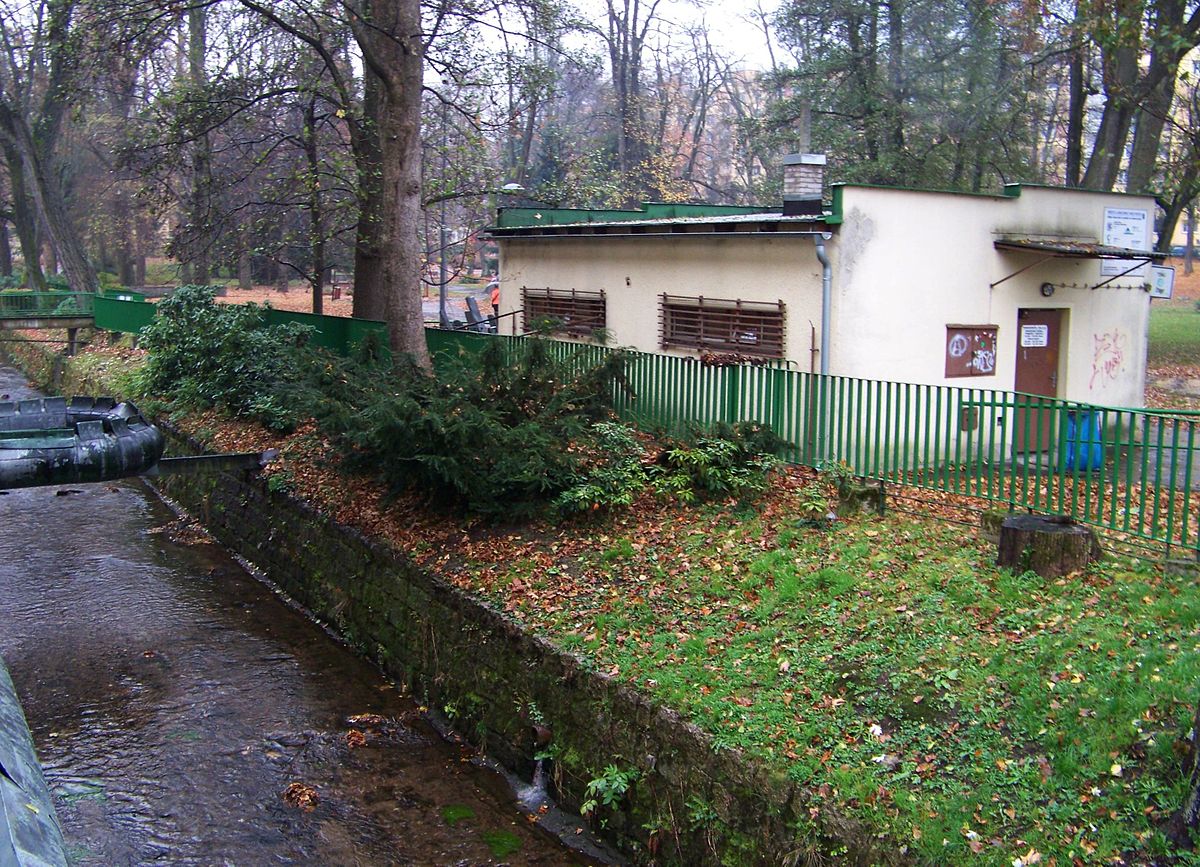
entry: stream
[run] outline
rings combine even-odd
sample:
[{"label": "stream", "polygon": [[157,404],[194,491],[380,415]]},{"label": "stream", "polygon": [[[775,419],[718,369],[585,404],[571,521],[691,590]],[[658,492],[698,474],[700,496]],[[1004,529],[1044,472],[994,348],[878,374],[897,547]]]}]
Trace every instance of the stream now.
[{"label": "stream", "polygon": [[[27,489],[0,494],[5,529],[0,542],[0,648],[21,699],[65,834],[70,862],[83,865],[193,864],[198,865],[318,864],[545,865],[608,863],[571,819],[548,807],[546,821],[568,832],[573,849],[542,829],[535,803],[522,808],[506,778],[474,761],[470,750],[441,739],[415,701],[259,581],[185,518],[175,515],[140,479],[120,483]],[[0,368],[0,391],[13,399],[37,396],[14,370]]]}]

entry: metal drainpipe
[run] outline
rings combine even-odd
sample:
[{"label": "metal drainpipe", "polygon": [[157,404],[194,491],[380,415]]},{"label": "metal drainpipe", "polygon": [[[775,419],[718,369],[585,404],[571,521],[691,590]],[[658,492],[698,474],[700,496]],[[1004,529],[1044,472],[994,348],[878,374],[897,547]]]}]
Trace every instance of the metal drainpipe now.
[{"label": "metal drainpipe", "polygon": [[814,235],[816,254],[823,268],[822,279],[820,360],[820,373],[826,376],[829,372],[829,355],[832,283],[832,269],[824,243],[832,237],[828,232]]}]

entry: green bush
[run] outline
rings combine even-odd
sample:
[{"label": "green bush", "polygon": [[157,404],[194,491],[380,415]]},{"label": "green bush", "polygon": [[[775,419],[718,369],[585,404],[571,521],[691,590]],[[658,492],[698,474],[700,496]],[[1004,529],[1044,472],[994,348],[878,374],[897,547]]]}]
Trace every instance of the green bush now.
[{"label": "green bush", "polygon": [[624,355],[615,351],[598,359],[584,351],[563,361],[552,358],[543,340],[514,345],[494,339],[480,353],[440,359],[438,377],[405,359],[393,362],[367,340],[355,359],[341,359],[308,343],[310,328],[296,324],[267,326],[260,306],[217,304],[211,287],[187,286],[161,302],[155,321],[142,332],[141,341],[150,354],[135,383],[142,396],[167,396],[173,409],[214,407],[283,432],[312,417],[343,451],[349,467],[378,475],[392,493],[416,489],[434,501],[492,519],[522,519],[553,505],[566,513],[629,506],[648,485],[687,502],[715,496],[745,496],[765,487],[773,442],[770,430],[751,425],[712,431],[662,452],[659,465],[645,466],[644,449],[633,428],[615,423],[612,402],[618,388],[626,388]]},{"label": "green bush", "polygon": [[433,500],[492,518],[521,518],[540,511],[579,479],[581,456],[589,451],[588,440],[594,423],[609,417],[614,386],[623,380],[624,358],[616,353],[595,364],[554,361],[540,341],[533,341],[507,358],[501,341],[493,341],[479,356],[446,361],[437,379],[411,366],[397,366],[386,390],[329,403],[320,413],[327,430],[350,447],[352,465],[378,473],[393,492],[410,489],[422,490]]},{"label": "green bush", "polygon": [[554,504],[562,512],[582,512],[630,506],[650,481],[644,463],[644,449],[637,439],[633,428],[614,422],[602,422],[594,425],[588,438],[587,452],[580,457],[582,465],[568,488],[561,493]]},{"label": "green bush", "polygon": [[307,345],[310,327],[293,323],[266,327],[262,309],[256,305],[226,305],[216,303],[211,287],[187,285],[159,303],[157,317],[142,331],[141,343],[150,353],[139,379],[139,391],[149,395],[168,395],[175,407],[216,408],[257,420],[275,430],[289,430],[311,410],[312,397],[299,399],[313,368],[319,366],[317,349]]},{"label": "green bush", "polygon": [[735,426],[721,426],[708,433],[699,434],[692,441],[681,443],[663,453],[651,477],[652,484],[660,494],[673,497],[687,503],[709,498],[734,497],[745,498],[765,490],[770,472],[778,466],[779,461],[774,455],[781,443],[770,428],[752,423],[741,423]]},{"label": "green bush", "polygon": [[782,443],[769,428],[749,423],[695,431],[689,438],[663,451],[656,462],[646,466],[644,448],[631,427],[613,423],[596,424],[579,450],[582,457],[581,466],[573,482],[556,500],[556,506],[563,512],[584,512],[631,505],[638,495],[649,486],[661,495],[673,497],[686,503],[709,498],[733,496],[743,498],[765,490],[769,473],[778,463],[773,454]]}]

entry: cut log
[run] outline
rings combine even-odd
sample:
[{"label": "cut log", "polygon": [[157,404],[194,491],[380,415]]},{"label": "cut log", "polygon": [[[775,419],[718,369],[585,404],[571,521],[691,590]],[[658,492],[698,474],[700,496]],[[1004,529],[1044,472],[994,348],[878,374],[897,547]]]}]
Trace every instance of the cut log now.
[{"label": "cut log", "polygon": [[1055,578],[1085,568],[1088,563],[1099,559],[1102,550],[1092,530],[1065,517],[1027,514],[1009,517],[1001,525],[997,564],[1021,571],[1030,570],[1045,578]]},{"label": "cut log", "polygon": [[838,485],[838,503],[836,511],[839,517],[848,517],[865,512],[883,515],[886,511],[886,493],[883,483],[878,480],[865,480],[858,482],[848,480]]}]

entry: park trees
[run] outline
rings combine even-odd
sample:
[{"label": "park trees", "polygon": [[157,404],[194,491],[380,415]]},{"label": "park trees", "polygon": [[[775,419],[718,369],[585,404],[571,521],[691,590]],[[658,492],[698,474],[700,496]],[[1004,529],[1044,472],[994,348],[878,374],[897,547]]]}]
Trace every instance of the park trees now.
[{"label": "park trees", "polygon": [[949,7],[929,0],[894,0],[884,3],[866,3],[855,0],[821,0],[815,3],[784,2],[778,17],[778,35],[797,61],[778,73],[783,88],[774,106],[777,128],[800,121],[805,128],[800,136],[845,160],[847,177],[871,182],[981,189],[984,183],[1019,178],[1028,167],[1031,78],[1031,20],[1016,3],[975,0]]},{"label": "park trees", "polygon": [[[26,261],[40,260],[38,237],[43,228],[49,236],[70,286],[77,291],[94,290],[97,278],[68,215],[67,192],[64,188],[60,146],[71,108],[84,92],[87,66],[84,56],[95,21],[84,21],[93,11],[81,8],[74,0],[40,0],[8,6],[0,14],[0,143],[8,173],[13,205],[12,216]],[[36,286],[45,284],[39,269],[35,265],[31,277]]]}]

